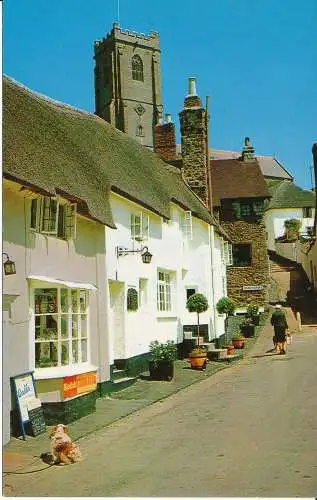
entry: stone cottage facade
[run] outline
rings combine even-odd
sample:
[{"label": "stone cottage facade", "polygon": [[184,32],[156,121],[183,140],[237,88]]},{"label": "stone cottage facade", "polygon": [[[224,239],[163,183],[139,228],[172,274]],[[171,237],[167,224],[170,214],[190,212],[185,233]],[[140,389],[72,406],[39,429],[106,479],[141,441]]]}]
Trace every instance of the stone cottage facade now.
[{"label": "stone cottage facade", "polygon": [[214,211],[226,232],[230,235],[232,242],[232,253],[231,266],[227,267],[228,295],[235,300],[237,304],[243,307],[251,300],[263,305],[267,300],[267,289],[269,278],[269,265],[267,252],[265,227],[263,219],[264,203],[269,196],[268,190],[259,165],[254,156],[254,151],[247,137],[242,154],[239,159],[221,160],[210,160],[210,170],[212,186]]}]

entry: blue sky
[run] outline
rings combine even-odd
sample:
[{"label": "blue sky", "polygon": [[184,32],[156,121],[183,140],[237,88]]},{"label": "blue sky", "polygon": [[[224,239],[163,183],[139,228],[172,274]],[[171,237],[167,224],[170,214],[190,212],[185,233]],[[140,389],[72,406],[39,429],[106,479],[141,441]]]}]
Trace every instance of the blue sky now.
[{"label": "blue sky", "polygon": [[[312,143],[317,141],[317,39],[316,34],[317,12],[317,0],[159,0],[120,0],[120,27],[147,33],[159,31],[162,53],[162,76],[164,112],[170,112],[178,127],[178,114],[182,107],[189,76],[196,76],[198,92],[204,103],[206,94],[211,98],[211,125],[210,140],[212,148],[230,150],[241,150],[245,136],[250,136],[258,154],[275,155],[294,176],[297,184],[305,188],[311,188]],[[93,51],[94,41],[105,36],[111,29],[118,16],[117,0],[4,0],[3,27],[3,71],[33,89],[74,106],[94,112]]]}]

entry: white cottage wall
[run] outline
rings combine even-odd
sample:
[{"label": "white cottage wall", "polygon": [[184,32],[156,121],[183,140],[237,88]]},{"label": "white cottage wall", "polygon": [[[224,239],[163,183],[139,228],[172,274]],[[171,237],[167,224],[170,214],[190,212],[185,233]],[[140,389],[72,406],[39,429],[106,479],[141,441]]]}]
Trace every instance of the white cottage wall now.
[{"label": "white cottage wall", "polygon": [[[11,376],[35,369],[33,317],[33,307],[29,299],[29,289],[43,282],[27,279],[31,276],[46,277],[48,282],[52,279],[92,284],[96,286],[98,290],[90,292],[89,321],[90,362],[86,364],[87,368],[98,367],[99,381],[108,380],[111,374],[108,361],[107,298],[105,275],[105,239],[104,226],[77,215],[77,238],[73,241],[64,241],[55,237],[32,232],[29,227],[30,223],[31,193],[27,191],[21,191],[21,185],[5,180],[3,194],[4,203],[3,218],[3,249],[16,264],[16,275],[3,277],[3,290],[7,311],[4,317],[4,326],[3,335],[5,339],[6,359],[10,359],[10,363],[4,363],[4,405],[6,416],[4,426],[8,426],[8,413],[12,409],[10,391],[8,383]],[[35,370],[35,378],[45,379],[50,369]],[[63,367],[61,376],[67,375],[68,367]],[[57,378],[59,370],[56,366],[55,370]],[[82,371],[85,371],[84,363]]]}]

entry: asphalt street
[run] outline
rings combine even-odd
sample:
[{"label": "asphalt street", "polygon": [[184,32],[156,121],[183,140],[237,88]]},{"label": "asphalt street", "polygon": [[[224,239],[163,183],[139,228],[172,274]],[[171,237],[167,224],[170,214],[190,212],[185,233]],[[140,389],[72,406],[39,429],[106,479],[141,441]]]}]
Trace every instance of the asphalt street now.
[{"label": "asphalt street", "polygon": [[83,462],[69,466],[55,466],[37,473],[9,477],[16,496],[113,496],[117,497],[190,496],[225,497],[229,496],[276,497],[317,497],[317,362],[317,328],[308,328],[304,333],[296,335],[285,356],[267,352],[271,346],[271,336],[260,339],[248,357],[233,366],[162,401],[155,404],[78,441],[84,456]]}]

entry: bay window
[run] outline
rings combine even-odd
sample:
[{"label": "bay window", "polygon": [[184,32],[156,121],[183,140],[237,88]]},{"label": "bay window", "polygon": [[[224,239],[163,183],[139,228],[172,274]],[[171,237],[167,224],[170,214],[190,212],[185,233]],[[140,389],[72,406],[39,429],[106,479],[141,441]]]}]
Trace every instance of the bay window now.
[{"label": "bay window", "polygon": [[76,365],[88,361],[88,302],[89,296],[87,290],[79,289],[73,289],[62,286],[51,288],[34,288],[34,314],[35,336],[35,368],[41,368],[72,365]]}]

